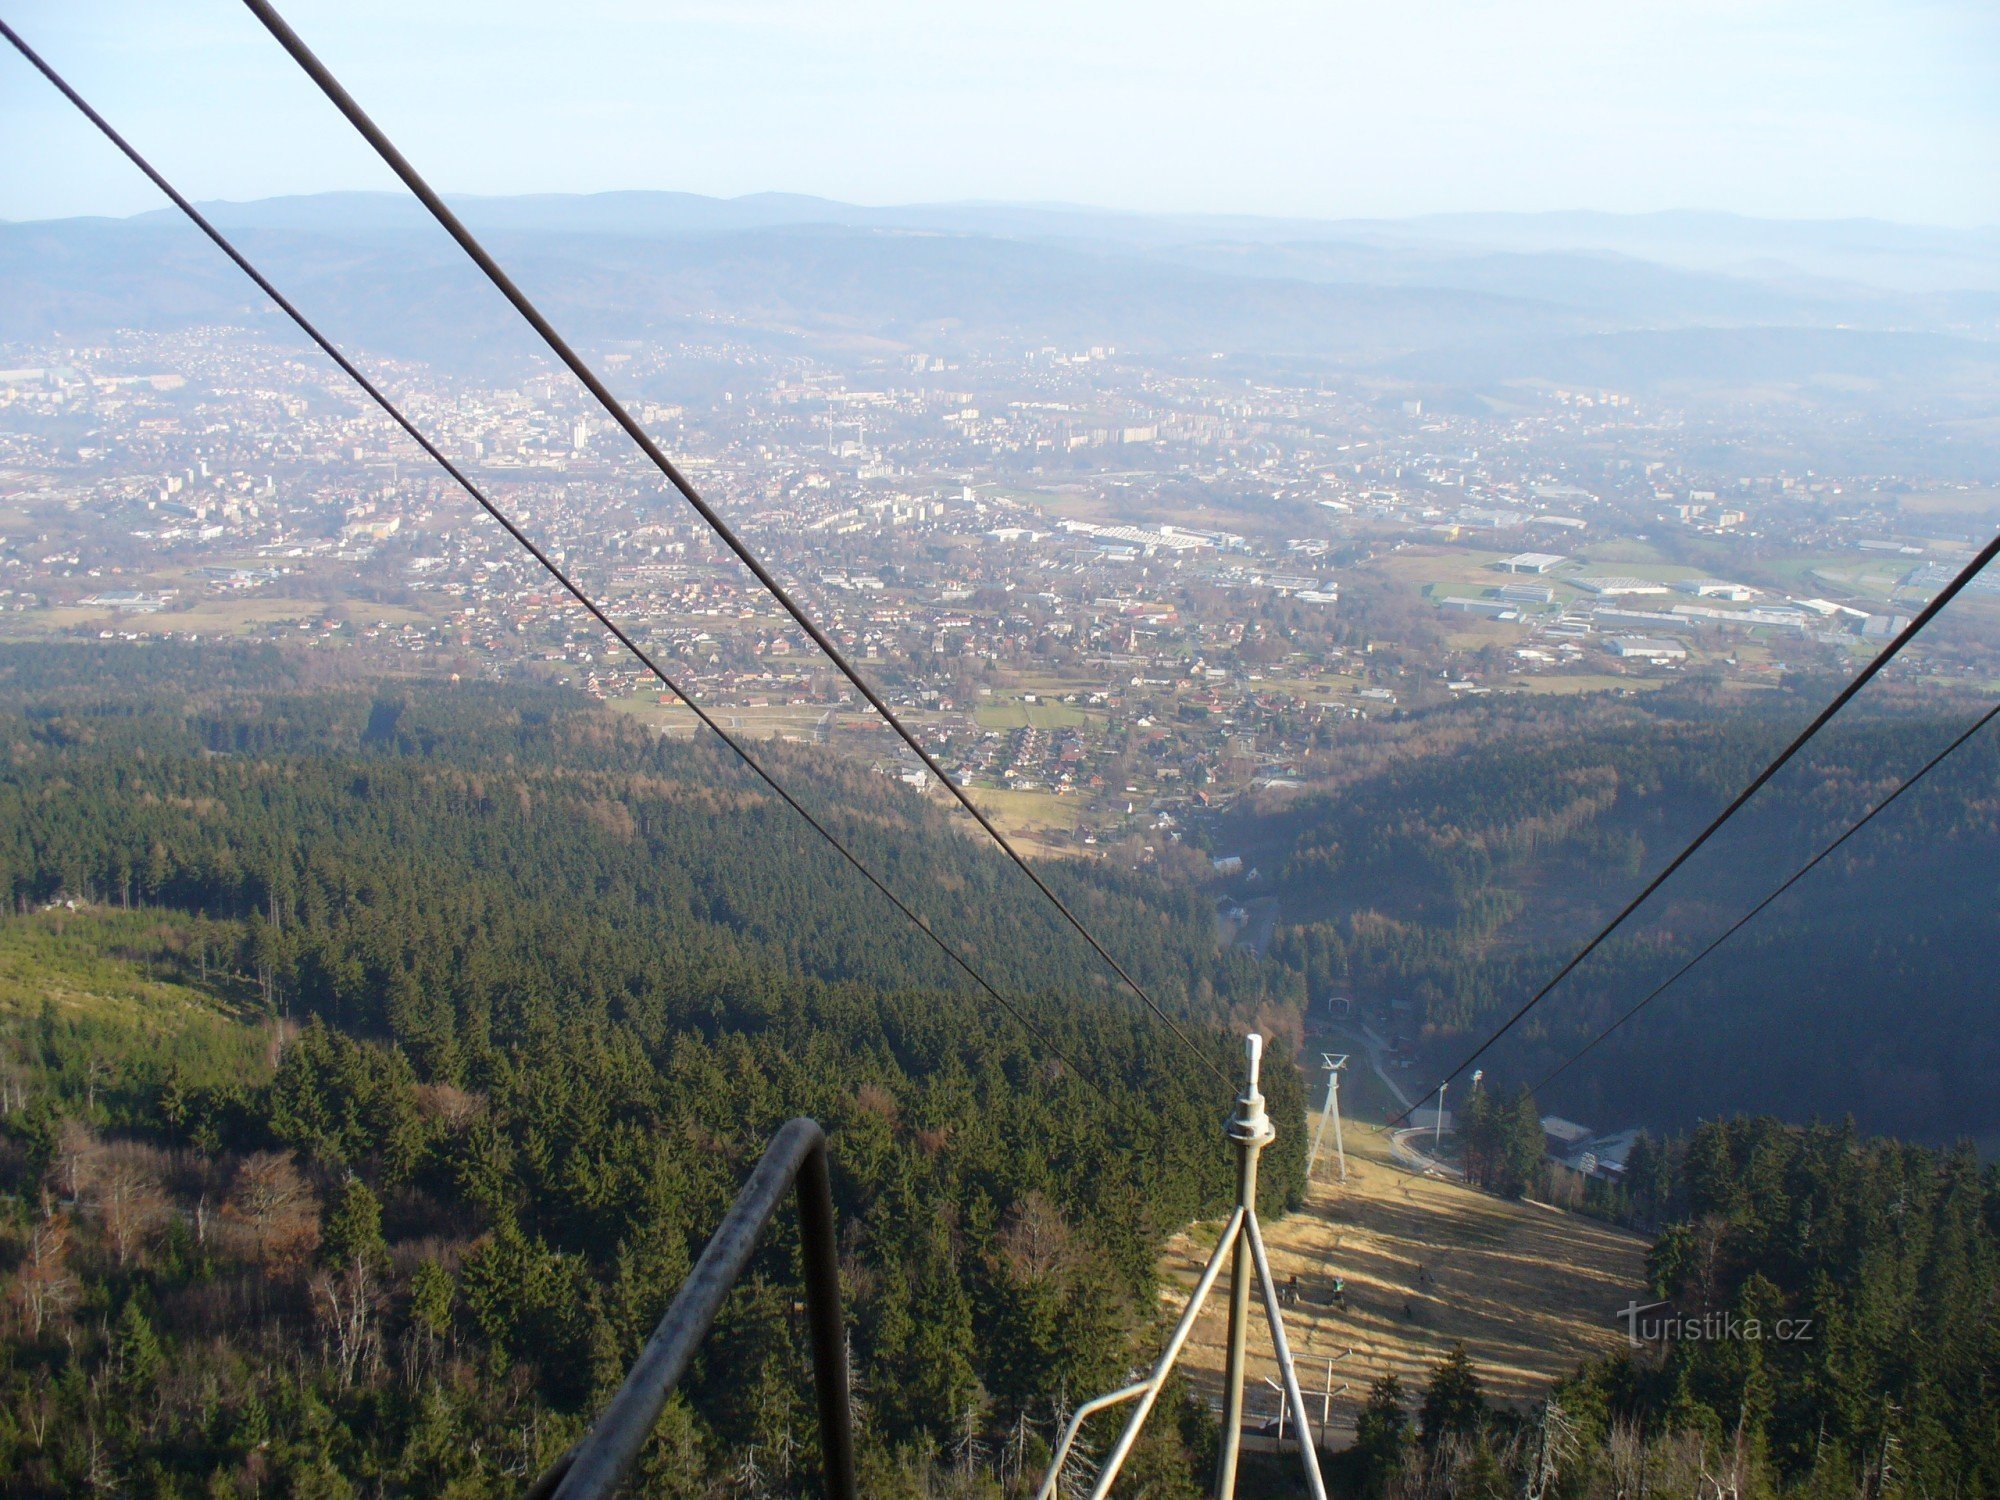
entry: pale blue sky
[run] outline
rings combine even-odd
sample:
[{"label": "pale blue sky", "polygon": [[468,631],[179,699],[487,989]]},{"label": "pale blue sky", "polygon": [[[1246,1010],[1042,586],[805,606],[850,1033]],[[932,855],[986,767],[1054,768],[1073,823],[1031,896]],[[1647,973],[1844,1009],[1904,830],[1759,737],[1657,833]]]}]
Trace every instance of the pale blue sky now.
[{"label": "pale blue sky", "polygon": [[[1127,208],[1341,217],[1470,210],[1711,208],[1784,217],[1870,216],[1957,225],[2000,223],[2000,2],[1976,0],[1351,0],[1020,0],[976,6],[909,0],[291,0],[286,14],[432,178],[450,191],[486,193],[666,188],[722,195],[781,189],[872,203],[974,199],[1065,201]],[[235,0],[0,0],[1,11],[197,198],[384,186],[386,180]],[[0,218],[135,212],[156,200],[9,51],[0,62]]]}]

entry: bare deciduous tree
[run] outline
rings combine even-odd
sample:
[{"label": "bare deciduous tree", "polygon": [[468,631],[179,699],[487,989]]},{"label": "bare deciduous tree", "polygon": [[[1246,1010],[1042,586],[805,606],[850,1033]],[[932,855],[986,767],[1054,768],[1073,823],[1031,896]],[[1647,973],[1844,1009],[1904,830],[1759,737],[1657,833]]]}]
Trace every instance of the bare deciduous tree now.
[{"label": "bare deciduous tree", "polygon": [[26,1254],[16,1275],[16,1295],[33,1336],[39,1338],[47,1324],[75,1305],[78,1285],[67,1264],[69,1225],[64,1217],[56,1215],[39,1219],[30,1230]]},{"label": "bare deciduous tree", "polygon": [[68,1118],[61,1124],[52,1171],[58,1193],[63,1197],[73,1201],[79,1198],[89,1163],[104,1149],[94,1132],[80,1121]]},{"label": "bare deciduous tree", "polygon": [[107,1149],[87,1165],[80,1197],[96,1215],[121,1269],[129,1266],[167,1214],[167,1199],[150,1161],[135,1152]]},{"label": "bare deciduous tree", "polygon": [[1072,1234],[1060,1211],[1040,1191],[1031,1191],[1011,1210],[999,1236],[999,1251],[1009,1270],[1021,1281],[1038,1282],[1060,1271],[1073,1257]]},{"label": "bare deciduous tree", "polygon": [[258,1152],[242,1161],[222,1210],[222,1218],[241,1227],[250,1237],[252,1258],[263,1267],[278,1269],[298,1263],[316,1247],[319,1233],[319,1206],[315,1192],[298,1170],[290,1152]]},{"label": "bare deciduous tree", "polygon": [[342,1387],[351,1386],[362,1367],[374,1368],[379,1362],[380,1313],[388,1302],[379,1278],[366,1257],[355,1256],[342,1269],[317,1273],[310,1282],[311,1301],[325,1341],[328,1362],[337,1370]]}]

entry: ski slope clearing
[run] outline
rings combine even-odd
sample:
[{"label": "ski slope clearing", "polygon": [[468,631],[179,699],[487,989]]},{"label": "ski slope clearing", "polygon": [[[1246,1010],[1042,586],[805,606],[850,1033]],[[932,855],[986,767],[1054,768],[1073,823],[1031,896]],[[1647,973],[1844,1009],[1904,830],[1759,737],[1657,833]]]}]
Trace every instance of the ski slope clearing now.
[{"label": "ski slope clearing", "polygon": [[[1527,1403],[1588,1356],[1617,1348],[1624,1335],[1614,1313],[1633,1299],[1645,1301],[1645,1240],[1626,1231],[1535,1203],[1509,1201],[1395,1165],[1386,1135],[1350,1121],[1347,1132],[1349,1180],[1343,1187],[1333,1162],[1323,1160],[1304,1209],[1264,1228],[1272,1269],[1281,1287],[1296,1275],[1299,1297],[1285,1317],[1302,1389],[1317,1421],[1333,1358],[1330,1442],[1337,1447],[1352,1439],[1354,1419],[1374,1379],[1394,1371],[1414,1397],[1451,1343],[1462,1339],[1492,1400]],[[1219,1401],[1226,1329],[1226,1280],[1204,1307],[1181,1363],[1196,1391]],[[1218,1225],[1205,1222],[1173,1238],[1162,1258],[1165,1312],[1177,1317],[1214,1244]],[[1260,1300],[1253,1299],[1248,1411],[1275,1418],[1278,1396],[1265,1379],[1277,1377]],[[1334,1277],[1345,1280],[1346,1307],[1335,1305]]]}]

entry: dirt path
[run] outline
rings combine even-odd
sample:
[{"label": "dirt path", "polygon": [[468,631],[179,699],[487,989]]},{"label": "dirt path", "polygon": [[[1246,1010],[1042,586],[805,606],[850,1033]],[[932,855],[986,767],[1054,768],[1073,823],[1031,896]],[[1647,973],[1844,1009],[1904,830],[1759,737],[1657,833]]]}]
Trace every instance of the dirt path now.
[{"label": "dirt path", "polygon": [[[1557,1210],[1497,1199],[1453,1182],[1411,1174],[1392,1163],[1386,1138],[1361,1123],[1348,1124],[1349,1183],[1314,1182],[1306,1209],[1264,1229],[1274,1275],[1281,1287],[1296,1274],[1302,1296],[1285,1321],[1309,1407],[1318,1415],[1332,1355],[1334,1390],[1330,1440],[1344,1444],[1369,1385],[1385,1371],[1396,1371],[1413,1397],[1453,1340],[1464,1340],[1490,1398],[1529,1402],[1588,1355],[1617,1348],[1622,1336],[1612,1315],[1644,1287],[1645,1242],[1637,1236]],[[1198,1391],[1218,1399],[1226,1322],[1225,1278],[1199,1318],[1182,1363]],[[1219,1225],[1207,1223],[1172,1240],[1163,1261],[1166,1311],[1176,1317],[1213,1244]],[[1276,1375],[1260,1301],[1253,1298],[1249,1411],[1275,1416],[1277,1399],[1263,1377]],[[1333,1276],[1346,1278],[1347,1308],[1332,1306]],[[1322,1162],[1322,1179],[1336,1175],[1331,1162]]]}]

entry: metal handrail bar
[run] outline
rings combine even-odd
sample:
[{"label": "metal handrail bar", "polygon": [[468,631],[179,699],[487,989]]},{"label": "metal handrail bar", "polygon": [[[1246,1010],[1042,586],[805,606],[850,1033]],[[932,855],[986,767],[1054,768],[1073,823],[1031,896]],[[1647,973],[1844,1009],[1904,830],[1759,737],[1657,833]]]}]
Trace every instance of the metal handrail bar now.
[{"label": "metal handrail bar", "polygon": [[1035,1500],[1053,1500],[1058,1479],[1071,1447],[1083,1422],[1096,1413],[1139,1395],[1149,1389],[1152,1383],[1149,1378],[1088,1401],[1078,1408],[1065,1427],[1051,1461],[1048,1473]]},{"label": "metal handrail bar", "polygon": [[816,1121],[801,1116],[779,1130],[628,1373],[588,1434],[546,1472],[529,1493],[531,1500],[604,1500],[615,1492],[639,1456],[663,1408],[716,1319],[724,1299],[737,1282],[788,1187],[796,1190],[824,1478],[830,1500],[857,1500],[847,1358],[840,1299],[837,1250],[825,1135]]},{"label": "metal handrail bar", "polygon": [[[1146,1385],[1145,1392],[1101,1470],[1089,1500],[1104,1500],[1115,1480],[1186,1341],[1192,1331],[1197,1316],[1236,1242],[1247,1213],[1241,1204],[1232,1211],[1211,1258]],[[1052,1468],[1049,1485],[1056,1476]]]},{"label": "metal handrail bar", "polygon": [[1252,1211],[1246,1214],[1243,1229],[1262,1287],[1268,1324],[1283,1384],[1284,1396],[1292,1411],[1294,1421],[1303,1438],[1299,1445],[1309,1489],[1314,1500],[1327,1500],[1318,1464],[1315,1444],[1311,1439],[1311,1425],[1306,1413],[1286,1335],[1275,1284],[1270,1271],[1256,1214]]}]

